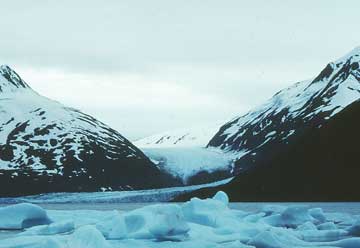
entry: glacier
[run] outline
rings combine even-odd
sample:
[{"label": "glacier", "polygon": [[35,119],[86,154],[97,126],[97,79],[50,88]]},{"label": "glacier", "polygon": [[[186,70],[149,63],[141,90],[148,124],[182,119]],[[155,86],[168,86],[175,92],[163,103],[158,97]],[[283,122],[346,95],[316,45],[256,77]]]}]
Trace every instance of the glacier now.
[{"label": "glacier", "polygon": [[[207,143],[219,129],[222,121],[211,125],[195,126],[186,128],[171,130],[153,135],[134,141],[134,144],[162,170],[167,172],[181,180],[184,185],[188,185],[202,183],[208,183],[226,178],[233,175],[234,155],[229,153],[224,153],[222,150],[214,148],[206,148]],[[193,180],[194,176],[197,179]]]},{"label": "glacier", "polygon": [[227,154],[216,148],[211,149],[207,149],[200,147],[184,147],[150,148],[140,148],[143,152],[147,156],[161,169],[181,179],[184,184],[187,185],[190,179],[198,173],[203,172],[211,173],[223,171],[226,177],[230,177],[234,166],[233,157],[231,154]]},{"label": "glacier", "polygon": [[182,187],[175,187],[155,189],[143,190],[116,191],[94,192],[65,192],[47,193],[35,195],[16,197],[0,197],[0,204],[30,203],[41,204],[53,204],[59,203],[63,204],[68,203],[129,203],[160,202],[167,202],[172,200],[182,194],[204,188],[210,188],[222,185],[229,182],[234,178],[230,177],[222,180],[210,183],[194,185]]}]

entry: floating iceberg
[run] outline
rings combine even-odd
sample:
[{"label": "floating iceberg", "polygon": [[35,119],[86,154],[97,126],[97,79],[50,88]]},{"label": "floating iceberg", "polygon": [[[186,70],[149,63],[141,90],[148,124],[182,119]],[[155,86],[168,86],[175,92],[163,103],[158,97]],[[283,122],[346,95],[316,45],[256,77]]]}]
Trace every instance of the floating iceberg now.
[{"label": "floating iceberg", "polygon": [[204,199],[194,198],[183,204],[159,204],[147,206],[127,212],[111,211],[99,211],[77,210],[71,211],[45,210],[37,206],[29,204],[22,204],[6,207],[0,209],[2,228],[25,229],[21,232],[5,239],[0,240],[0,248],[18,248],[22,247],[41,248],[58,248],[62,247],[83,248],[192,248],[299,248],[319,247],[326,248],[360,248],[360,217],[344,213],[325,213],[319,208],[310,208],[306,206],[292,206],[288,207],[275,205],[264,207],[260,210],[255,212],[249,212],[231,209],[228,205],[229,200],[227,195],[223,192],[218,192],[212,199]]},{"label": "floating iceberg", "polygon": [[45,210],[37,206],[37,205],[25,203],[14,205],[6,207],[0,208],[0,229],[21,229],[33,226],[46,224],[50,224],[51,222]]}]

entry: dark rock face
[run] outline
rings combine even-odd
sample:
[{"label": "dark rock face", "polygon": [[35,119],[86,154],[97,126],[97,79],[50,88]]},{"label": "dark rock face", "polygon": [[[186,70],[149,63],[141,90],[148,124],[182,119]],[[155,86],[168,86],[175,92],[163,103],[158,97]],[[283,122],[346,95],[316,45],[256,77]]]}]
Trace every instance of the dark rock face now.
[{"label": "dark rock face", "polygon": [[19,75],[8,66],[4,65],[2,66],[0,66],[0,74],[5,80],[0,83],[0,92],[2,92],[6,90],[8,90],[20,88],[30,88],[26,83],[25,81],[21,79]]},{"label": "dark rock face", "polygon": [[186,200],[194,196],[203,197],[213,196],[219,189],[228,193],[232,201],[360,201],[360,195],[358,189],[358,178],[360,171],[358,145],[360,138],[359,128],[360,124],[360,104],[358,100],[337,114],[320,128],[310,128],[305,130],[303,135],[283,146],[280,152],[276,152],[272,157],[265,162],[257,164],[257,168],[239,175],[232,181],[226,185],[211,189],[204,189],[181,196],[177,200]]},{"label": "dark rock face", "polygon": [[[360,97],[360,48],[358,48],[339,60],[329,64],[319,75],[312,80],[302,82],[279,92],[265,104],[234,120],[224,125],[208,144],[209,147],[216,147],[224,151],[238,154],[236,162],[236,178],[226,186],[220,188],[228,192],[233,200],[268,201],[301,201],[360,200],[360,196],[356,191],[356,176],[360,171],[359,162],[356,153],[356,143],[359,137],[358,129],[360,110],[358,101]],[[210,196],[216,190],[204,190],[193,194]]]},{"label": "dark rock face", "polygon": [[8,196],[55,192],[114,190],[144,189],[180,185],[179,181],[155,166],[142,152],[116,131],[94,118],[75,109],[69,108],[39,95],[35,92],[13,71],[8,67],[2,66],[0,72],[0,196]]},{"label": "dark rock face", "polygon": [[274,154],[281,151],[283,146],[300,136],[309,128],[314,128],[322,126],[326,122],[345,107],[360,98],[360,77],[359,62],[360,58],[357,53],[353,53],[337,62],[328,64],[324,70],[313,80],[301,82],[279,92],[266,103],[245,115],[235,119],[221,127],[218,133],[209,142],[208,147],[216,147],[226,151],[237,152],[239,156],[236,163],[236,172],[240,173],[254,167],[258,164],[266,161]]}]

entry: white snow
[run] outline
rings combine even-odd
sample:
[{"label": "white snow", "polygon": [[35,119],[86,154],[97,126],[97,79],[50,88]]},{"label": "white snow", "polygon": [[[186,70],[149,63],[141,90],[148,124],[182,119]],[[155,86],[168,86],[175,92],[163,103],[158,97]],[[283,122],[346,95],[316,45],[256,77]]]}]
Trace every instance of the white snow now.
[{"label": "white snow", "polygon": [[[40,95],[30,88],[30,86],[17,88],[0,73],[0,145],[7,144],[8,134],[20,125],[24,124],[25,131],[17,134],[11,144],[14,149],[14,158],[10,161],[4,161],[0,159],[0,169],[9,170],[17,168],[18,164],[16,161],[21,161],[25,164],[31,164],[32,170],[44,170],[46,167],[38,156],[27,156],[25,151],[30,148],[36,150],[40,149],[46,151],[54,150],[54,160],[59,167],[62,165],[62,159],[64,156],[64,147],[60,143],[67,141],[66,146],[68,151],[74,151],[73,157],[81,161],[79,155],[84,151],[83,142],[88,140],[89,136],[95,136],[99,145],[107,146],[108,150],[107,158],[112,159],[113,155],[119,148],[112,145],[110,141],[118,141],[123,142],[126,147],[125,140],[119,133],[110,131],[108,126],[94,119],[89,120],[88,116],[75,109],[67,107],[57,102]],[[139,157],[136,151],[130,151],[132,147],[129,147],[127,156]],[[52,170],[47,170],[48,173],[55,173],[58,171]],[[55,144],[51,144],[50,140],[56,140]],[[47,129],[42,133],[38,131],[42,129]],[[47,128],[50,126],[55,126],[52,128]]]},{"label": "white snow", "polygon": [[198,126],[187,128],[172,130],[153,135],[134,141],[135,145],[140,148],[159,148],[182,147],[206,147],[212,137],[216,134],[220,127],[223,123],[223,121],[219,121],[213,124]]},{"label": "white snow", "polygon": [[330,101],[327,106],[318,110],[323,112],[335,109],[334,110],[331,115],[330,117],[341,111],[343,109],[350,103],[351,103],[359,99],[359,91],[350,89],[358,89],[359,87],[359,83],[357,79],[352,75],[350,75],[345,82],[342,83],[342,87],[346,87],[348,89],[346,90],[341,90],[336,93],[330,100]]},{"label": "white snow", "polygon": [[[62,247],[81,248],[212,248],[311,248],[319,247],[326,248],[360,248],[360,227],[360,216],[354,216],[344,213],[324,213],[321,209],[293,205],[289,207],[276,205],[267,206],[257,212],[247,212],[228,208],[228,196],[223,192],[219,192],[211,199],[202,200],[195,198],[183,204],[161,204],[151,205],[127,212],[76,210],[68,211],[48,210],[47,214],[54,222],[48,225],[33,227],[4,239],[0,240],[0,248],[18,248],[23,247],[40,248],[58,248]],[[10,208],[5,208],[7,212]]]},{"label": "white snow", "polygon": [[233,161],[234,157],[218,149],[205,149],[211,138],[216,134],[219,129],[219,126],[224,122],[219,122],[212,125],[207,125],[183,129],[173,130],[150,136],[134,142],[151,160],[154,163],[161,168],[182,179],[184,183],[187,183],[188,179],[201,171],[212,172],[219,170],[224,170],[231,171],[233,167]]},{"label": "white snow", "polygon": [[[360,59],[360,46],[358,46],[356,47],[346,54],[335,61],[334,63],[342,63],[350,57],[353,57],[353,61],[355,60],[359,61]],[[358,58],[354,58],[354,56],[356,57]]]},{"label": "white snow", "polygon": [[[333,70],[330,76],[313,83],[314,78],[297,83],[279,92],[263,104],[251,110],[245,115],[234,118],[226,124],[233,123],[220,134],[225,137],[223,151],[233,151],[227,142],[230,140],[236,140],[240,145],[239,154],[238,158],[241,158],[249,148],[246,145],[247,140],[241,137],[246,133],[252,131],[255,136],[271,124],[268,117],[281,113],[285,113],[281,117],[280,124],[285,122],[290,124],[293,119],[301,118],[307,121],[312,119],[320,113],[329,112],[325,118],[326,121],[350,104],[360,99],[360,85],[359,83],[360,73],[359,69],[351,71],[347,78],[339,77],[335,77],[343,68],[346,63],[360,63],[360,49],[356,48],[345,56],[330,64]],[[308,102],[317,97],[323,101],[317,109],[311,109],[313,105]],[[288,134],[281,139],[285,140],[297,130],[291,130]],[[266,138],[273,136],[273,131],[266,135]],[[257,148],[267,143],[263,141]]]},{"label": "white snow", "polygon": [[272,131],[268,133],[265,137],[265,139],[266,139],[272,136],[276,135],[276,131]]}]

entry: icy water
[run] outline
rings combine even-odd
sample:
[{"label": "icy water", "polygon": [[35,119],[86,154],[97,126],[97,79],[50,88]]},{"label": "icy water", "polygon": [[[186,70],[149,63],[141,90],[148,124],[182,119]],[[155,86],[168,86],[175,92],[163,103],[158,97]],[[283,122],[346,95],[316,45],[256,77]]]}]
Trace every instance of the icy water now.
[{"label": "icy water", "polygon": [[237,209],[254,212],[259,211],[263,206],[268,205],[282,205],[286,206],[297,205],[305,205],[310,207],[311,208],[321,208],[326,212],[336,212],[347,213],[353,215],[360,215],[360,202],[295,202],[297,203],[289,202],[280,202],[268,203],[270,202],[262,203],[264,202],[256,203],[244,203],[238,202],[240,203],[230,203],[230,208]]},{"label": "icy water", "polygon": [[[298,205],[305,205],[311,208],[322,208],[326,212],[337,212],[346,213],[354,215],[360,215],[360,202],[255,202],[257,203],[251,202],[237,202],[235,203],[230,203],[229,207],[233,209],[237,209],[250,212],[255,212],[261,210],[262,207],[266,205],[281,205],[285,206]],[[111,210],[128,211],[143,207],[144,206],[156,204],[165,204],[163,203],[156,203],[153,202],[149,203],[65,203],[43,204],[37,204],[45,209],[52,210],[97,210],[102,211]],[[7,206],[10,204],[0,204],[0,207]]]},{"label": "icy water", "polygon": [[[289,202],[271,202],[273,203],[265,202],[252,203],[244,202],[239,202],[235,203],[230,203],[229,206],[231,208],[251,212],[256,212],[260,210],[263,206],[268,205],[281,205],[285,206],[298,205],[306,205],[312,208],[322,208],[326,212],[334,212],[347,213],[353,215],[360,215],[360,202],[295,202],[297,203]],[[71,203],[61,204],[63,203],[57,203],[53,204],[37,204],[48,210],[97,210],[102,211],[117,210],[123,212],[132,210],[157,203]],[[20,231],[0,231],[0,240],[6,238],[16,235]],[[10,204],[0,204],[0,207],[8,206]],[[159,204],[165,204],[163,203],[158,203]]]}]

